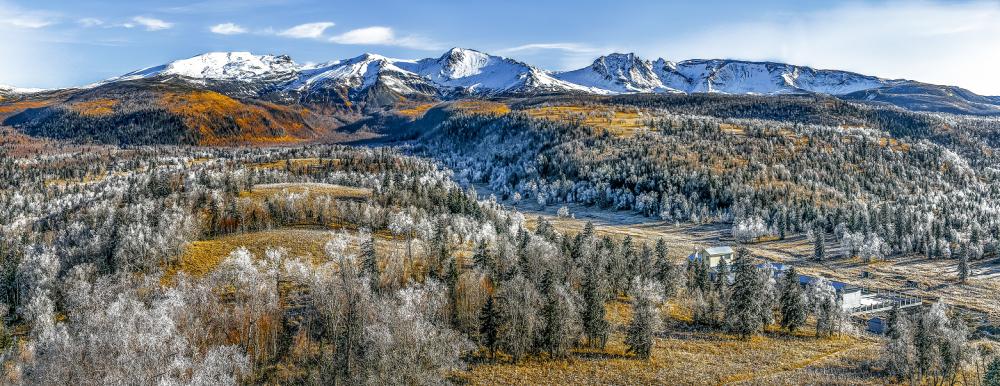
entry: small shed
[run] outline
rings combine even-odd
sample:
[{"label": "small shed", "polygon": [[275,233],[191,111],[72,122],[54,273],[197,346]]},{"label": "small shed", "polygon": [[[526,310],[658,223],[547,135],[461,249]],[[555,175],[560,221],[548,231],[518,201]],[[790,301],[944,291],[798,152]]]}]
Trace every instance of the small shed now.
[{"label": "small shed", "polygon": [[708,262],[709,268],[713,268],[717,267],[722,259],[726,260],[727,264],[732,265],[734,257],[734,252],[732,248],[728,246],[715,246],[717,247],[704,248],[697,250],[687,257],[691,261],[701,261],[701,259],[706,258]]}]

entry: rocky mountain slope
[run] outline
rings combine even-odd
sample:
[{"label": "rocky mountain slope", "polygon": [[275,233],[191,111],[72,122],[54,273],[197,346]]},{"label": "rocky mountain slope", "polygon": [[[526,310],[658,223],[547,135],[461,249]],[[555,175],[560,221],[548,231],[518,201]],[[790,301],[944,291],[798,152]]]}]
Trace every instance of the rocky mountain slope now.
[{"label": "rocky mountain slope", "polygon": [[561,93],[617,94],[626,93],[711,93],[768,95],[791,94],[825,94],[856,101],[886,103],[913,110],[979,114],[1000,114],[1000,100],[995,97],[984,97],[958,87],[931,85],[909,80],[887,79],[844,71],[818,69],[781,63],[716,59],[673,62],[662,58],[652,61],[633,54],[611,54],[597,58],[590,66],[573,71],[557,72],[547,71],[522,62],[469,49],[453,48],[439,57],[416,60],[397,59],[371,54],[309,66],[300,65],[283,55],[255,55],[246,52],[210,53],[137,71],[104,81],[100,85],[144,79],[179,80],[230,95],[288,101],[345,104],[359,103],[376,107],[391,106],[401,101],[431,101],[472,95],[497,97]]},{"label": "rocky mountain slope", "polygon": [[551,72],[522,62],[469,49],[453,48],[439,57],[414,60],[390,58],[374,54],[310,65],[299,64],[286,55],[257,55],[246,52],[213,52],[136,71],[83,87],[57,90],[32,90],[0,86],[0,123],[31,135],[108,143],[270,144],[315,140],[345,133],[350,138],[360,138],[419,115],[437,103],[466,98],[491,99],[522,99],[540,96],[574,98],[609,96],[647,96],[670,100],[656,103],[677,103],[676,97],[697,99],[711,94],[739,98],[774,98],[780,96],[810,96],[841,99],[850,103],[891,105],[917,111],[1000,116],[1000,97],[981,96],[959,87],[933,85],[907,80],[891,80],[844,71],[822,70],[780,63],[725,60],[650,61],[633,54],[612,54],[597,58],[590,66],[573,71]]}]

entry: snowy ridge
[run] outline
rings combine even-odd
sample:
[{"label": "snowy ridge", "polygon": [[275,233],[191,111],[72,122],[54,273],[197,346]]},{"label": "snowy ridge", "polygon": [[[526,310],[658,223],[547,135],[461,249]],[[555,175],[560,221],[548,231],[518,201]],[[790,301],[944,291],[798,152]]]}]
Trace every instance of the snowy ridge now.
[{"label": "snowy ridge", "polygon": [[285,55],[254,55],[248,52],[212,52],[176,61],[163,65],[151,67],[129,73],[106,81],[101,83],[174,75],[199,80],[234,80],[247,81],[261,78],[282,76],[296,73],[300,67]]},{"label": "snowy ridge", "polygon": [[379,95],[376,99],[390,101],[394,98],[446,98],[467,95],[502,96],[573,92],[597,94],[656,93],[710,93],[766,95],[804,94],[827,94],[847,99],[890,103],[909,108],[934,111],[938,108],[974,109],[981,112],[1000,112],[1000,97],[984,97],[956,87],[928,85],[908,80],[891,80],[844,71],[814,69],[809,67],[770,62],[755,62],[725,59],[670,61],[661,58],[651,62],[631,53],[616,53],[597,58],[591,65],[577,70],[558,72],[547,71],[519,61],[470,49],[452,48],[439,57],[415,60],[390,58],[374,54],[365,54],[354,58],[307,66],[297,64],[285,55],[255,55],[248,52],[213,52],[129,73],[94,85],[142,79],[177,79],[199,85],[240,91],[251,97],[275,93],[288,97],[337,94],[351,98],[371,97],[372,92]]},{"label": "snowy ridge", "polygon": [[392,90],[405,94],[418,93],[426,81],[417,76],[396,66],[401,60],[393,59],[374,54],[367,53],[348,60],[331,62],[310,68],[301,69],[298,78],[285,88],[289,90],[304,91],[326,88],[344,88],[354,90],[363,90],[373,86],[380,81]]},{"label": "snowy ridge", "polygon": [[634,54],[622,54],[617,53],[599,57],[591,66],[573,71],[558,73],[554,77],[568,82],[614,93],[643,92],[658,92],[677,91],[677,88],[667,87],[655,71],[653,63],[638,57]]},{"label": "snowy ridge", "polygon": [[47,89],[37,88],[21,88],[12,86],[4,85],[0,85],[0,92],[10,94],[28,94],[42,92],[47,91]]},{"label": "snowy ridge", "polygon": [[467,93],[495,93],[525,91],[535,89],[551,91],[567,91],[571,90],[586,91],[584,87],[556,79],[546,72],[522,62],[469,49],[453,48],[437,59],[430,58],[410,63],[406,63],[403,67],[428,79],[435,84],[446,87],[459,89]]},{"label": "snowy ridge", "polygon": [[811,68],[777,63],[727,60],[690,60],[674,63],[661,58],[653,62],[639,58],[633,54],[613,54],[597,58],[590,67],[556,74],[557,78],[584,86],[601,89],[613,93],[652,92],[715,93],[738,94],[767,94],[823,93],[833,95],[843,95],[858,91],[890,85],[893,81],[841,71],[817,70]]}]

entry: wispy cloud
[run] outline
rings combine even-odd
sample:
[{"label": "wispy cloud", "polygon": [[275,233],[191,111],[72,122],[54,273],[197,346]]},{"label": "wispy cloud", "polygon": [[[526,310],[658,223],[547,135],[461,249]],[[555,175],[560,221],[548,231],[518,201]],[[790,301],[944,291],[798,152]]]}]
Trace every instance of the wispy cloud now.
[{"label": "wispy cloud", "polygon": [[428,39],[416,35],[398,36],[392,28],[381,26],[374,26],[351,30],[334,36],[328,40],[335,43],[350,45],[380,45],[395,46],[418,49],[431,50],[440,49],[441,45]]},{"label": "wispy cloud", "polygon": [[89,18],[82,18],[77,20],[78,24],[84,27],[95,27],[103,25],[104,21],[100,19],[88,17]]},{"label": "wispy cloud", "polygon": [[297,25],[277,33],[277,35],[291,38],[314,39],[322,38],[324,32],[329,28],[333,27],[336,24],[332,22],[316,22],[312,23],[308,23]]},{"label": "wispy cloud", "polygon": [[144,16],[136,16],[131,19],[132,22],[123,24],[124,27],[129,28],[140,26],[144,28],[148,31],[158,31],[172,28],[174,24],[163,20]]},{"label": "wispy cloud", "polygon": [[25,10],[12,6],[0,2],[0,25],[4,25],[17,28],[28,29],[38,29],[50,26],[57,22],[57,18],[53,15],[49,13],[36,11]]},{"label": "wispy cloud", "polygon": [[515,53],[528,51],[555,50],[576,53],[592,53],[599,52],[599,49],[585,44],[577,43],[531,43],[499,50],[500,53]]},{"label": "wispy cloud", "polygon": [[224,35],[234,35],[247,33],[249,31],[243,27],[233,23],[221,23],[223,24],[218,24],[211,27],[210,30],[213,33]]},{"label": "wispy cloud", "polygon": [[570,42],[548,42],[546,43],[531,43],[500,49],[495,52],[500,54],[516,56],[520,59],[533,63],[542,63],[553,66],[549,69],[559,70],[567,70],[579,68],[588,65],[598,56],[621,50],[615,47],[599,47],[584,43]]}]

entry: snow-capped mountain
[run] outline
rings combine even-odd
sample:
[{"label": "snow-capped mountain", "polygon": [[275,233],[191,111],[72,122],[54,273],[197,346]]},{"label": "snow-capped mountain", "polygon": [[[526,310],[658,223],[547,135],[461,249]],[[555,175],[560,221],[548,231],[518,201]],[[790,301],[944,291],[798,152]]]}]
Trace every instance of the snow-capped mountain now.
[{"label": "snow-capped mountain", "polygon": [[615,53],[597,58],[589,67],[555,74],[556,78],[575,84],[610,93],[649,92],[677,92],[677,89],[666,86],[660,76],[654,69],[654,64],[631,53],[627,54]]},{"label": "snow-capped mountain", "polygon": [[15,94],[29,94],[47,91],[46,89],[36,88],[21,88],[12,86],[4,85],[0,85],[0,93],[12,95]]},{"label": "snow-capped mountain", "polygon": [[676,63],[661,58],[653,62],[640,58],[633,54],[612,54],[597,58],[590,66],[581,69],[554,74],[557,78],[583,86],[602,90],[611,93],[655,92],[713,93],[740,94],[775,94],[820,93],[834,95],[843,95],[858,91],[891,85],[893,81],[842,71],[816,70],[811,68],[778,63],[728,60],[689,60]]},{"label": "snow-capped mountain", "polygon": [[439,57],[415,60],[389,58],[374,54],[366,54],[346,60],[336,60],[317,65],[299,65],[286,55],[256,55],[246,52],[213,52],[129,73],[91,86],[141,80],[179,81],[242,97],[260,97],[291,101],[351,103],[361,101],[379,106],[402,101],[449,99],[468,95],[491,96],[518,96],[552,93],[620,94],[627,93],[708,93],[774,95],[820,93],[858,101],[889,103],[916,110],[986,113],[1000,113],[1000,98],[980,96],[958,87],[929,85],[907,80],[891,80],[844,71],[826,70],[780,63],[714,59],[673,62],[662,58],[651,61],[632,54],[612,54],[597,58],[591,65],[577,70],[561,72],[547,71],[519,61],[470,49],[453,48]]},{"label": "snow-capped mountain", "polygon": [[[731,94],[771,94],[820,93],[832,95],[842,95],[857,91],[890,85],[893,81],[844,71],[816,70],[812,68],[772,62],[753,62],[730,60],[688,60],[671,65],[666,64],[660,72],[668,77],[677,74],[667,83],[672,87],[691,93],[700,92],[715,92]],[[675,83],[679,78],[687,81],[682,83]]]},{"label": "snow-capped mountain", "polygon": [[512,59],[491,55],[471,49],[453,48],[438,58],[429,58],[410,63],[400,63],[400,66],[428,79],[435,84],[460,91],[467,94],[490,94],[544,91],[587,91],[586,88],[554,78],[549,73],[524,63]]},{"label": "snow-capped mountain", "polygon": [[248,52],[212,52],[128,73],[104,82],[110,82],[141,79],[162,76],[178,76],[188,78],[192,80],[228,81],[249,81],[263,79],[280,79],[296,73],[300,67],[286,55],[255,55]]},{"label": "snow-capped mountain", "polygon": [[300,68],[296,80],[283,86],[283,90],[309,96],[347,93],[349,97],[371,90],[380,90],[410,97],[418,96],[433,97],[437,95],[437,88],[427,79],[396,65],[403,63],[411,64],[414,62],[388,58],[380,55],[366,53],[354,58],[326,63],[317,66]]}]

